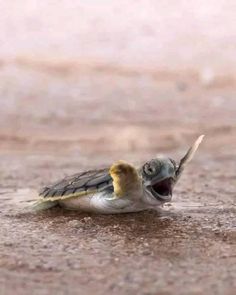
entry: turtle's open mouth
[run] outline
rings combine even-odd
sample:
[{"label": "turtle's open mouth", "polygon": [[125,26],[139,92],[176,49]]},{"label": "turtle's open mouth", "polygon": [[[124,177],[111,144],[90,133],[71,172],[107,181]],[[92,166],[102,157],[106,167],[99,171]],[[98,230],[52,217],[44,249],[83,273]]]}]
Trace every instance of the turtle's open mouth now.
[{"label": "turtle's open mouth", "polygon": [[173,180],[170,176],[170,178],[167,178],[155,183],[154,183],[149,187],[151,192],[154,196],[155,198],[164,200],[168,201],[167,200],[171,199],[172,195],[172,192]]}]

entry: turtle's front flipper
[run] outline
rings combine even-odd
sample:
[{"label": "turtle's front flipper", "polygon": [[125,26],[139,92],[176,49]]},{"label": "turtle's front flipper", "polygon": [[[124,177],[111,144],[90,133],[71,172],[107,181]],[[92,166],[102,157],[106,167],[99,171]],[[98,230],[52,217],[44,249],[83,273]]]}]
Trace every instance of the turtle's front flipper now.
[{"label": "turtle's front flipper", "polygon": [[113,180],[113,184],[115,196],[117,197],[121,197],[125,196],[130,197],[134,197],[138,194],[137,193],[141,191],[141,185],[142,183],[136,168],[128,163],[124,161],[118,161],[112,165],[109,171],[110,174]]},{"label": "turtle's front flipper", "polygon": [[198,148],[204,137],[204,135],[202,135],[197,138],[198,139],[194,142],[193,146],[191,146],[185,155],[180,161],[179,165],[176,172],[176,182],[177,182],[181,175],[183,171],[187,165],[192,159]]}]

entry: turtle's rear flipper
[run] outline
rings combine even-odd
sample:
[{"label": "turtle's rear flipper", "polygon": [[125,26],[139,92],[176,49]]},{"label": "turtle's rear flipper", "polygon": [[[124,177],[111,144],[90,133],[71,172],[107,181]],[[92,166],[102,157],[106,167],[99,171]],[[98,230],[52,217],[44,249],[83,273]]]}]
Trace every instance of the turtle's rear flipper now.
[{"label": "turtle's rear flipper", "polygon": [[49,209],[56,206],[59,203],[56,201],[43,201],[45,202],[39,201],[34,202],[31,206],[30,206],[33,211],[41,211]]}]

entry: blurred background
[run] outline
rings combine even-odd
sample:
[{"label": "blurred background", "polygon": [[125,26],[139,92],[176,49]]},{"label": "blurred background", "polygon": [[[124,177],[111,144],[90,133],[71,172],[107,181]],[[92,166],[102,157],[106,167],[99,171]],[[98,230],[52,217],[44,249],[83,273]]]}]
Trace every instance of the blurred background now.
[{"label": "blurred background", "polygon": [[50,150],[65,153],[77,153],[85,156],[89,153],[95,153],[116,151],[118,156],[124,156],[127,152],[152,150],[152,152],[164,151],[169,148],[174,148],[184,141],[200,133],[223,132],[235,123],[236,32],[235,1],[175,1],[107,1],[45,1],[40,2],[31,0],[23,3],[19,1],[0,1],[1,20],[0,49],[0,126],[1,146],[19,149]]},{"label": "blurred background", "polygon": [[[143,0],[57,1],[16,0],[8,1],[0,0],[0,165],[1,190],[36,189],[67,174],[90,168],[110,165],[115,160],[122,159],[138,164],[160,153],[179,159],[200,133],[206,135],[204,142],[176,190],[175,201],[185,201],[215,203],[221,206],[235,203],[236,109],[236,2],[232,0],[166,1]],[[232,294],[233,278],[229,272],[233,260],[219,262],[220,268],[216,266],[215,258],[222,249],[223,253],[230,253],[230,246],[220,238],[211,246],[213,239],[206,228],[204,238],[211,238],[201,244],[188,244],[193,236],[187,236],[185,245],[172,240],[176,232],[176,228],[170,230],[169,240],[163,251],[154,234],[149,237],[148,242],[157,264],[153,265],[142,252],[133,254],[117,246],[120,260],[114,269],[114,285],[118,280],[124,291],[128,283],[137,291],[144,285],[144,278],[138,271],[142,269],[149,271],[149,286],[155,283],[166,292],[172,288],[190,294],[189,280],[193,289],[200,295],[203,287],[207,294],[215,286],[215,294]],[[16,257],[10,259],[8,246],[3,247],[5,271],[17,266],[22,257],[32,257],[32,265],[26,263],[24,276],[30,275],[30,267],[39,264],[43,273],[50,257],[62,263],[58,271],[65,272],[68,259],[44,254],[48,261],[34,262],[34,257],[41,257],[43,246],[38,234],[38,246],[34,246],[28,233],[32,230],[25,225],[26,239],[29,250],[25,251],[25,244],[18,247]],[[80,249],[85,258],[90,254],[93,260],[84,261],[86,270],[94,264],[100,265],[100,257],[109,264],[115,262],[106,256],[110,249],[111,228],[100,220],[102,226],[98,231],[107,244],[96,242],[97,251]],[[210,210],[193,216],[196,227],[191,229],[195,236],[199,228],[203,231],[208,220],[205,214],[211,214],[211,226],[227,221],[229,228],[232,224],[232,207],[225,216]],[[17,285],[24,295],[23,281],[16,277],[15,285],[11,283],[12,272],[4,276],[8,292]],[[110,295],[109,282],[94,277],[95,285],[84,283],[86,293],[101,284]],[[5,240],[9,237],[12,220],[7,223],[9,213],[6,204],[2,204],[1,210],[5,215]],[[126,240],[126,247],[143,249],[137,240],[132,245]],[[77,282],[68,276],[61,288]],[[19,231],[13,236],[21,239],[18,220],[14,219],[14,225]],[[101,272],[110,277],[111,273],[105,262]],[[129,235],[135,239],[141,233],[132,229]],[[210,253],[193,252],[201,247],[209,249]],[[125,269],[126,254],[131,256],[129,263],[130,268]],[[65,246],[72,237],[55,242]],[[229,240],[233,243],[235,236],[231,226]],[[46,295],[47,285],[35,285],[35,290],[43,287]],[[87,231],[93,238],[93,224]],[[83,239],[91,243],[90,236],[84,234]],[[171,245],[176,242],[176,252],[172,253]],[[182,221],[180,228],[189,226],[188,222]],[[184,265],[186,249],[190,257]],[[162,278],[166,275],[172,279],[171,283]],[[182,260],[175,262],[177,251]],[[154,217],[146,214],[150,224]],[[136,268],[137,276],[132,278],[132,272]],[[157,271],[158,265],[162,265],[162,273]],[[122,275],[130,271],[128,279]],[[187,273],[189,264],[193,273]],[[153,288],[148,294],[156,294]],[[78,282],[83,286],[83,277]],[[183,262],[183,267],[179,269],[179,263]],[[157,255],[153,249],[160,249]],[[118,239],[123,241],[121,232]],[[57,269],[53,275],[57,278]],[[128,225],[134,221],[127,220]],[[55,287],[52,282],[51,291]],[[168,232],[163,235],[168,238]],[[37,232],[38,222],[35,226]]]}]

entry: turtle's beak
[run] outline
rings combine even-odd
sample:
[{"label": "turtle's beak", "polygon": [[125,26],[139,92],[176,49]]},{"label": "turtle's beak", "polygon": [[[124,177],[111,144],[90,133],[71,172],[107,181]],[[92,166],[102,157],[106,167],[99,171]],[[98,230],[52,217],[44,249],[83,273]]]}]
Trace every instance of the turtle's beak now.
[{"label": "turtle's beak", "polygon": [[180,161],[180,162],[176,171],[176,183],[180,177],[180,176],[184,170],[186,166],[192,159],[204,137],[204,135],[200,135],[202,136],[199,136],[192,146],[189,149],[185,155]]}]

